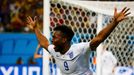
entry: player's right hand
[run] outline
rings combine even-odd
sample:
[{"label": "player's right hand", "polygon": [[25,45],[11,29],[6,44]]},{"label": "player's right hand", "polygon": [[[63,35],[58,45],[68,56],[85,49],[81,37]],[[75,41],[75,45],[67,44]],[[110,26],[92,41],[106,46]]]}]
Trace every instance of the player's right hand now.
[{"label": "player's right hand", "polygon": [[27,26],[32,30],[34,30],[37,26],[37,22],[36,24],[37,20],[37,17],[35,16],[33,20],[29,15],[27,18]]}]

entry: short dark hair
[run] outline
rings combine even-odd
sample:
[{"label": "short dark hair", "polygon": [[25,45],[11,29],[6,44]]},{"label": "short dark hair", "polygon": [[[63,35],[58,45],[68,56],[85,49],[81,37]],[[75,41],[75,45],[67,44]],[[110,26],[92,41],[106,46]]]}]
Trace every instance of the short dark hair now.
[{"label": "short dark hair", "polygon": [[66,36],[67,36],[68,41],[71,41],[74,35],[74,33],[71,28],[72,27],[69,27],[65,25],[60,25],[62,26],[58,26],[54,28],[54,31],[60,31]]}]

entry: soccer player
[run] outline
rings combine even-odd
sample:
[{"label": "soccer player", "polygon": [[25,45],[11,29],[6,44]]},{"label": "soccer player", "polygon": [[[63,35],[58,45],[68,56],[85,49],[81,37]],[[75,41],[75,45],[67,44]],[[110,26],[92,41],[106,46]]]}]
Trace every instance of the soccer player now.
[{"label": "soccer player", "polygon": [[50,53],[54,58],[56,61],[57,66],[59,67],[62,73],[62,75],[92,75],[91,71],[89,69],[89,54],[91,50],[96,50],[96,49],[100,43],[104,41],[110,34],[118,24],[120,22],[123,20],[130,14],[129,9],[130,8],[124,7],[121,12],[117,12],[117,10],[115,7],[113,19],[111,23],[106,26],[108,27],[106,27],[99,32],[99,34],[90,41],[88,42],[83,42],[76,44],[72,44],[71,46],[71,40],[74,34],[74,33],[71,28],[64,25],[55,27],[54,30],[53,35],[52,44],[50,45],[48,40],[47,39],[41,32],[38,27],[36,23],[37,22],[37,18],[35,16],[33,20],[31,17],[27,17],[27,19],[28,27],[34,31],[41,46],[50,52]]},{"label": "soccer player", "polygon": [[117,65],[117,60],[115,56],[113,55],[111,51],[107,51],[106,49],[106,45],[103,45],[103,49],[101,53],[101,66],[100,64],[101,68],[101,75],[114,75],[114,71]]}]

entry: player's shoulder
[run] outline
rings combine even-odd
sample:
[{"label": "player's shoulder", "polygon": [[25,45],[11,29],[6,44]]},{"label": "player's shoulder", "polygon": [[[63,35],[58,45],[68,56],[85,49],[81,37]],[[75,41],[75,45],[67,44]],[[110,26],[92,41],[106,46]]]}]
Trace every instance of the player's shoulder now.
[{"label": "player's shoulder", "polygon": [[110,51],[105,50],[103,54],[107,55],[111,55],[113,53]]},{"label": "player's shoulder", "polygon": [[82,43],[74,43],[76,44],[72,44],[70,49],[75,49],[72,51],[78,50],[82,47]]},{"label": "player's shoulder", "polygon": [[81,42],[83,43],[72,44],[70,48],[70,51],[73,51],[75,53],[81,53],[87,44],[87,42]]},{"label": "player's shoulder", "polygon": [[82,42],[78,43],[72,44],[72,46],[82,46],[90,43],[88,42]]}]

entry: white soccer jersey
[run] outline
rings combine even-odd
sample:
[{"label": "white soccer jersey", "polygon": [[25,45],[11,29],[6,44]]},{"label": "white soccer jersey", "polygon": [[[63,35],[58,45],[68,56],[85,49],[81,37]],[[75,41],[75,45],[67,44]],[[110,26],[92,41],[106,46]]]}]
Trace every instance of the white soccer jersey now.
[{"label": "white soccer jersey", "polygon": [[62,73],[62,75],[92,75],[91,71],[89,71],[89,52],[90,54],[89,42],[85,42],[87,43],[83,43],[75,44],[71,45],[70,49],[63,55],[62,56],[59,52],[55,52],[54,47],[54,45],[49,45],[48,50],[53,57],[55,58],[57,66],[59,67]]}]

